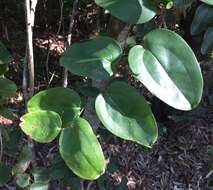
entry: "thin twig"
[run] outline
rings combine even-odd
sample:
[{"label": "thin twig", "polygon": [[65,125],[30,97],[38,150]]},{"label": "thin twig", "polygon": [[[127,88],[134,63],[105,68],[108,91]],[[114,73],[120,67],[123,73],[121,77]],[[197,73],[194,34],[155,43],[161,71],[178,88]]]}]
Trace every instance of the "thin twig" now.
[{"label": "thin twig", "polygon": [[60,14],[59,25],[56,35],[58,35],[60,33],[63,21],[63,13],[64,5],[63,0],[59,0],[60,8]]},{"label": "thin twig", "polygon": [[55,75],[55,71],[54,70],[53,74],[52,74],[48,84],[48,88],[49,87]]},{"label": "thin twig", "polygon": [[84,180],[81,180],[80,182],[81,186],[81,190],[84,190]]},{"label": "thin twig", "polygon": [[90,190],[91,187],[94,182],[95,181],[90,181],[88,185],[87,186],[86,190]]},{"label": "thin twig", "polygon": [[27,85],[28,87],[27,82],[27,49],[26,47],[25,53],[25,57],[23,63],[23,74],[22,78],[23,76],[22,81],[22,85],[23,95],[25,106],[27,103],[28,98]]},{"label": "thin twig", "polygon": [[50,39],[48,39],[48,50],[46,59],[45,63],[46,75],[47,79],[45,80],[47,80],[47,84],[49,84],[49,63],[50,49]]},{"label": "thin twig", "polygon": [[0,129],[0,163],[2,161],[3,153],[3,146],[2,133],[2,129]]},{"label": "thin twig", "polygon": [[[65,49],[69,48],[71,46],[72,38],[72,32],[74,24],[76,13],[77,15],[78,0],[75,0],[73,3],[72,11],[70,15],[70,20],[68,32],[66,47]],[[67,87],[68,83],[68,70],[66,69],[64,69],[63,80],[63,87]]]}]

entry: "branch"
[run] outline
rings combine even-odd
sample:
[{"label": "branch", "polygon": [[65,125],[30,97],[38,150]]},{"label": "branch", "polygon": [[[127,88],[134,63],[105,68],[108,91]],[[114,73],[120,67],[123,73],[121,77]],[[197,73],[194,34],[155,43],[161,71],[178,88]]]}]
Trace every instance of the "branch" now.
[{"label": "branch", "polygon": [[[34,93],[34,63],[33,44],[33,29],[35,17],[35,9],[37,4],[37,0],[25,0],[25,14],[26,24],[27,38],[26,53],[25,58],[26,56],[26,62],[27,64],[24,64],[23,75],[23,90],[24,94],[27,90],[26,87],[27,89],[26,80],[27,82],[26,75],[27,66],[28,64],[29,79],[29,97],[31,97]],[[25,94],[24,96],[26,96]]]}]

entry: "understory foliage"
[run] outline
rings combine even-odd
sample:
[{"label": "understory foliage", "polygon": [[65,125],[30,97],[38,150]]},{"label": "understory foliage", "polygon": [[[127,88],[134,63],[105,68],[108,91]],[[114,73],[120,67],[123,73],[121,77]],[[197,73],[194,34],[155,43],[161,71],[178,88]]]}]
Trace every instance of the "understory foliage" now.
[{"label": "understory foliage", "polygon": [[[66,49],[59,59],[59,64],[74,75],[81,76],[92,84],[97,83],[105,84],[100,88],[91,85],[78,87],[79,91],[71,87],[55,87],[42,90],[30,98],[26,105],[27,111],[21,116],[19,125],[23,133],[33,140],[39,143],[54,143],[57,148],[57,153],[49,168],[35,168],[28,170],[34,155],[32,142],[27,145],[23,146],[20,154],[14,166],[10,166],[0,163],[0,186],[4,185],[11,179],[11,175],[16,177],[16,182],[19,187],[26,187],[30,185],[30,189],[47,189],[50,181],[59,180],[74,189],[78,189],[79,177],[88,180],[96,180],[106,172],[108,163],[96,134],[97,130],[84,115],[85,108],[89,99],[95,113],[94,118],[98,119],[102,126],[116,136],[145,147],[151,148],[158,138],[158,124],[147,100],[131,83],[117,74],[119,67],[125,59],[127,63],[127,72],[131,74],[132,79],[143,85],[147,93],[156,97],[174,109],[188,111],[196,108],[201,101],[203,92],[203,78],[200,66],[194,52],[184,39],[184,33],[190,33],[190,35],[201,35],[202,43],[200,48],[201,56],[211,60],[213,55],[213,0],[203,0],[199,2],[192,0],[157,0],[153,1],[145,0],[95,0],[95,2],[81,1],[79,6],[85,6],[95,3],[96,8],[100,13],[100,17],[109,17],[122,25],[117,34],[122,35],[123,29],[128,27],[128,36],[120,41],[115,34],[110,33],[110,25],[102,31],[87,40],[75,43]],[[0,42],[0,115],[8,119],[13,119],[14,115],[6,106],[8,99],[14,96],[17,90],[15,83],[4,76],[12,59],[11,54],[4,44]],[[177,23],[171,27],[169,19],[173,20],[170,16],[176,9],[188,6],[194,6],[196,10],[193,16],[189,31],[182,31]],[[16,138],[21,135],[19,130],[10,131],[0,124],[0,138],[14,146],[4,147],[12,152],[15,148]],[[64,4],[65,7],[73,4],[66,0]],[[34,183],[31,182],[31,174],[34,178]],[[75,182],[69,182],[70,178]]]}]

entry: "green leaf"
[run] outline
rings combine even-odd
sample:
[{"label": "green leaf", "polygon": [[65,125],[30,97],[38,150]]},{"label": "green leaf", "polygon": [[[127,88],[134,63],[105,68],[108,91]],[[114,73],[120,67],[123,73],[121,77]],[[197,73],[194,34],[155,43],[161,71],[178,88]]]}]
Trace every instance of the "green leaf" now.
[{"label": "green leaf", "polygon": [[192,35],[196,35],[204,31],[209,25],[213,23],[213,7],[206,4],[201,4],[197,9],[192,22],[191,27],[191,33]]},{"label": "green leaf", "polygon": [[16,119],[15,118],[15,116],[14,116],[12,111],[10,109],[3,107],[0,106],[0,116],[2,116],[7,119],[12,120]]},{"label": "green leaf", "polygon": [[7,183],[9,180],[11,176],[11,172],[10,174],[11,170],[11,167],[2,163],[0,163],[0,187]]},{"label": "green leaf", "polygon": [[8,135],[6,143],[6,147],[5,147],[7,152],[9,152],[9,154],[16,155],[17,152],[20,144],[20,141],[23,139],[21,138],[22,134],[20,128],[16,127],[18,128],[5,128],[7,129],[7,133]]},{"label": "green leaf", "polygon": [[8,64],[0,64],[0,76],[3,75],[7,70],[8,72]]},{"label": "green leaf", "polygon": [[150,147],[156,141],[158,132],[156,122],[154,117],[146,101],[143,96],[138,93],[134,88],[125,83],[121,82],[113,82],[107,89],[105,93],[99,95],[96,100],[95,106],[97,115],[105,127],[111,132],[115,135],[124,139],[133,141],[145,146]]},{"label": "green leaf", "polygon": [[0,78],[0,96],[4,96],[6,97],[11,96],[15,94],[17,90],[16,84],[12,81],[8,79],[4,78]]},{"label": "green leaf", "polygon": [[[109,11],[112,15],[125,22],[132,24],[138,24],[147,22],[153,18],[155,16],[156,12],[156,6],[153,5],[153,2],[152,2],[148,0],[121,0],[95,0],[95,3],[105,9]],[[128,11],[128,15],[127,13]]]},{"label": "green leaf", "polygon": [[200,0],[203,2],[210,5],[213,5],[213,1],[211,0]]},{"label": "green leaf", "polygon": [[0,43],[0,65],[4,64],[8,64],[12,59],[11,55],[7,49],[1,41]]},{"label": "green leaf", "polygon": [[213,27],[209,27],[206,31],[204,35],[204,36],[201,48],[201,53],[204,55],[208,54],[212,54],[213,56]]},{"label": "green leaf", "polygon": [[60,138],[59,143],[59,147],[60,153],[62,157],[67,165],[74,173],[82,178],[90,180],[94,180],[104,173],[106,167],[105,162],[104,156],[100,145],[95,135],[94,134],[90,125],[87,121],[81,118],[77,118],[70,127],[63,129]]},{"label": "green leaf", "polygon": [[60,162],[55,164],[54,164],[50,167],[49,172],[50,172],[49,176],[50,174],[50,179],[53,180],[59,180],[63,179],[63,178],[68,176],[71,172],[67,166],[66,166],[64,162]]},{"label": "green leaf", "polygon": [[113,75],[113,64],[115,64],[119,59],[122,53],[122,50],[118,43],[111,38],[107,37],[100,36],[87,41],[86,42],[73,44],[69,49],[67,49],[63,55],[60,60],[60,64],[66,68],[71,72],[77,75],[85,76],[86,77],[96,80],[100,80],[105,79]]},{"label": "green leaf", "polygon": [[37,183],[47,184],[50,180],[50,173],[49,169],[40,167],[36,167],[35,169],[34,167],[31,171],[32,174],[34,178],[34,182]]},{"label": "green leaf", "polygon": [[30,175],[26,173],[22,174],[18,174],[16,177],[16,183],[19,187],[23,188],[28,186],[30,183]]},{"label": "green leaf", "polygon": [[134,47],[130,50],[129,57],[129,64],[135,78],[144,84],[150,92],[163,101],[169,105],[177,109],[184,110],[190,110],[196,107],[199,103],[201,99],[203,90],[203,80],[200,68],[196,58],[193,52],[186,42],[177,34],[171,31],[163,29],[156,29],[146,35],[144,39],[144,47],[138,45]]},{"label": "green leaf", "polygon": [[25,145],[22,149],[22,150],[15,165],[13,166],[12,170],[12,174],[14,175],[20,173],[24,173],[28,168],[30,164],[33,159],[33,154],[31,148],[29,146]]},{"label": "green leaf", "polygon": [[87,96],[95,98],[99,95],[100,91],[98,88],[91,86],[84,86],[79,89],[81,94],[85,96]]},{"label": "green leaf", "polygon": [[152,21],[142,24],[135,25],[134,30],[138,38],[139,37],[143,37],[148,33],[157,27],[156,23],[154,22],[156,21]]},{"label": "green leaf", "polygon": [[30,186],[30,190],[48,190],[49,185],[45,183],[34,183]]},{"label": "green leaf", "polygon": [[191,3],[195,1],[196,0],[174,0],[174,7],[183,6]]},{"label": "green leaf", "polygon": [[49,111],[37,111],[29,113],[28,113],[23,116],[22,115],[20,126],[26,135],[28,135],[34,140],[41,143],[47,143],[53,141],[57,136],[61,130],[62,123],[61,120],[60,116],[55,112]]},{"label": "green leaf", "polygon": [[62,122],[63,127],[67,125],[70,121],[71,123],[73,119],[80,114],[81,102],[81,100],[79,96],[74,90],[66,88],[58,87],[54,88],[42,91],[38,93],[29,100],[27,105],[29,113],[30,112],[32,112],[40,110],[46,110],[53,111],[57,113],[61,116]]}]

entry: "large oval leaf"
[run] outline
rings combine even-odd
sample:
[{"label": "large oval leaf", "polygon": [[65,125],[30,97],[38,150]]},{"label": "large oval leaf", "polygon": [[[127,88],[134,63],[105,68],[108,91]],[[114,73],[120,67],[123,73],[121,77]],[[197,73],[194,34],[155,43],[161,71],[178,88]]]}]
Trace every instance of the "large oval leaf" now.
[{"label": "large oval leaf", "polygon": [[[125,22],[132,24],[138,24],[147,22],[153,18],[155,16],[156,8],[151,1],[147,0],[101,0],[95,0],[96,4],[109,11],[112,15]],[[128,11],[128,15],[127,13]]]},{"label": "large oval leaf", "polygon": [[3,97],[11,96],[15,94],[17,90],[16,84],[12,81],[8,79],[4,78],[0,78],[0,96],[5,96]]},{"label": "large oval leaf", "polygon": [[105,127],[111,132],[115,135],[124,139],[133,141],[148,147],[151,147],[154,142],[156,141],[158,132],[156,123],[153,115],[146,101],[134,88],[123,82],[114,82],[109,86],[104,94],[100,94],[97,98],[95,104],[96,112],[99,118]]},{"label": "large oval leaf", "polygon": [[29,113],[28,113],[22,116],[20,126],[26,135],[29,135],[32,139],[41,143],[47,143],[53,141],[59,133],[61,129],[62,123],[60,117],[57,113],[50,111],[37,111]]},{"label": "large oval leaf", "polygon": [[107,37],[98,37],[82,43],[77,43],[73,45],[68,49],[66,51],[63,55],[60,60],[60,64],[62,65],[74,74],[83,76],[96,80],[100,80],[105,79],[111,76],[112,76],[113,72],[113,67],[112,69],[113,64],[117,62],[119,59],[122,53],[121,47],[118,44],[118,43],[111,38]]},{"label": "large oval leaf", "polygon": [[74,90],[66,88],[58,87],[54,88],[42,91],[38,93],[29,100],[28,105],[28,110],[29,112],[33,112],[39,110],[48,110],[53,111],[57,113],[61,116],[63,127],[65,127],[68,123],[73,121],[74,118],[80,114],[81,100],[79,96]]},{"label": "large oval leaf", "polygon": [[129,54],[129,64],[131,69],[134,74],[135,78],[144,84],[148,89],[151,92],[160,99],[169,105],[177,109],[184,110],[190,110],[198,105],[201,99],[203,87],[203,81],[201,71],[199,65],[195,56],[192,50],[182,38],[177,34],[171,31],[163,29],[157,29],[147,34],[144,39],[144,47],[138,45],[132,48]]},{"label": "large oval leaf", "polygon": [[63,129],[60,137],[59,146],[60,153],[62,157],[67,165],[74,173],[82,178],[86,179],[91,180],[97,179],[100,175],[104,173],[106,165],[105,166],[105,161],[103,153],[101,147],[88,122],[81,118],[77,118],[72,125],[73,126]]},{"label": "large oval leaf", "polygon": [[191,34],[194,35],[199,34],[199,33],[204,31],[209,25],[213,23],[213,7],[206,4],[201,4],[197,9],[192,22],[191,27]]},{"label": "large oval leaf", "polygon": [[0,65],[3,64],[8,64],[12,59],[11,55],[2,42],[0,42]]},{"label": "large oval leaf", "polygon": [[206,54],[211,54],[213,57],[213,27],[209,27],[206,31],[204,36],[201,48],[201,53],[205,55]]},{"label": "large oval leaf", "polygon": [[200,0],[203,2],[210,5],[213,5],[213,1],[211,0]]}]

